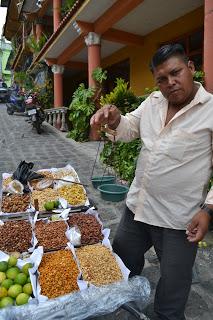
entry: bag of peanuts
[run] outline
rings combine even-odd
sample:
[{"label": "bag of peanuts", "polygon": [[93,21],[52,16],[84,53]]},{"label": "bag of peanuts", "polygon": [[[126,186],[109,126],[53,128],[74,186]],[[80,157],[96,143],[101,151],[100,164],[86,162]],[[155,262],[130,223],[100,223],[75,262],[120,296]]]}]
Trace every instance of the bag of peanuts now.
[{"label": "bag of peanuts", "polygon": [[[109,239],[110,229],[103,229],[103,225],[100,219],[99,220],[99,215],[97,211],[92,209],[88,209],[86,212],[76,213],[72,213],[69,217],[67,221],[68,224],[70,228],[66,233],[67,236],[70,241],[74,246],[84,245],[88,245],[103,242],[104,239]],[[77,245],[76,245],[74,241],[77,241],[76,236],[80,234],[80,244],[78,241]],[[75,232],[78,231],[77,233]]]}]

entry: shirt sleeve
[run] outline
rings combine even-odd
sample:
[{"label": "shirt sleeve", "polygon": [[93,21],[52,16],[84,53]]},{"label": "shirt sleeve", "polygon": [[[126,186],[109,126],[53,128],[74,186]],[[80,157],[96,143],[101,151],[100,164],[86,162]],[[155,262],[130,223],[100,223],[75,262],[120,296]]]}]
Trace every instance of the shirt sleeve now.
[{"label": "shirt sleeve", "polygon": [[[116,132],[115,141],[120,141],[129,142],[135,139],[140,137],[140,124],[141,118],[143,115],[143,113],[148,105],[150,104],[150,99],[149,96],[146,100],[141,103],[139,107],[130,113],[127,113],[125,116],[121,115],[121,119],[119,124],[117,128],[116,127]],[[109,139],[113,141],[114,139],[113,135],[108,134]]]},{"label": "shirt sleeve", "polygon": [[[206,198],[205,202],[206,204],[210,204],[213,205],[213,182],[211,188],[209,191]],[[212,133],[212,169],[213,167],[213,131]],[[213,169],[212,172],[213,174]]]}]

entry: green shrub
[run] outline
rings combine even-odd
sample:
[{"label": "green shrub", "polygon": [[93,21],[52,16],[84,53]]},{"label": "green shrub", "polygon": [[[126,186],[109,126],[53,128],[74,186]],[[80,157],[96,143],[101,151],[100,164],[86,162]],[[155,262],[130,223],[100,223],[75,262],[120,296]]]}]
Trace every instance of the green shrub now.
[{"label": "green shrub", "polygon": [[121,178],[125,180],[130,184],[134,178],[137,159],[141,148],[141,142],[140,138],[135,140],[128,143],[120,142],[113,143],[109,141],[105,143],[104,148],[100,156],[101,161],[106,165],[112,167],[119,176]]},{"label": "green shrub", "polygon": [[[119,176],[123,179],[131,183],[134,177],[136,163],[139,152],[141,148],[141,139],[137,139],[128,143],[120,142],[113,143],[109,141],[105,143],[103,150],[100,156],[101,161],[106,165],[112,167]],[[147,95],[137,97],[128,86],[128,82],[125,82],[125,80],[120,78],[116,78],[116,87],[108,94],[101,98],[101,105],[108,104],[114,104],[118,107],[122,114],[133,111],[135,109],[146,99]]]},{"label": "green shrub", "polygon": [[204,85],[204,81],[205,73],[202,71],[196,71],[194,74],[194,80],[199,82]]},{"label": "green shrub", "polygon": [[68,133],[68,137],[69,137],[77,141],[84,141],[88,140],[90,124],[90,119],[95,110],[95,105],[93,101],[92,102],[92,98],[94,95],[95,89],[93,88],[85,88],[85,86],[82,82],[73,94],[73,98],[71,103],[69,107],[70,112],[69,116],[69,120],[71,121],[72,130]]},{"label": "green shrub", "polygon": [[123,114],[127,114],[125,113],[130,112],[135,109],[135,104],[138,104],[138,99],[134,94],[130,88],[128,88],[128,82],[125,82],[125,80],[117,77],[116,81],[116,85],[114,89],[108,94],[105,94],[107,95],[101,97],[100,103],[102,106],[106,104],[113,104],[117,106],[121,112]]}]

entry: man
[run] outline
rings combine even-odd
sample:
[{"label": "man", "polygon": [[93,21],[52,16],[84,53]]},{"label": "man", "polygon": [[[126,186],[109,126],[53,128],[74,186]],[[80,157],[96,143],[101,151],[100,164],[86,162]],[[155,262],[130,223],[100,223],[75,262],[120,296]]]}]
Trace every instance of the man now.
[{"label": "man", "polygon": [[160,320],[185,320],[184,311],[190,289],[192,277],[192,269],[196,256],[197,244],[206,234],[213,210],[213,188],[207,193],[208,182],[212,172],[213,102],[213,96],[204,89],[202,85],[193,81],[194,67],[193,63],[188,60],[182,47],[178,43],[161,47],[152,58],[151,68],[156,84],[159,88],[160,92],[154,92],[134,111],[123,116],[115,106],[107,105],[96,112],[91,119],[91,126],[98,128],[104,124],[108,124],[109,133],[115,130],[116,140],[129,141],[139,137],[143,140],[143,146],[138,159],[135,176],[127,196],[126,209],[118,227],[113,244],[113,249],[122,259],[133,275],[141,274],[144,264],[144,253],[153,246],[160,262],[161,275],[156,290],[154,309]]}]

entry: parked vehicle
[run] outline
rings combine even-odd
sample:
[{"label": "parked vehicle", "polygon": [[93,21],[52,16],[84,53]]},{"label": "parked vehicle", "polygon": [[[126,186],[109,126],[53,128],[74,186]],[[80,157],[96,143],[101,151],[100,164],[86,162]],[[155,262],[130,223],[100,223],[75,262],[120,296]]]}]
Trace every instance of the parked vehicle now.
[{"label": "parked vehicle", "polygon": [[38,134],[41,134],[42,130],[42,124],[45,119],[45,114],[41,106],[39,105],[36,92],[28,96],[25,101],[27,113],[29,117],[29,121],[33,126],[36,130]]},{"label": "parked vehicle", "polygon": [[20,92],[15,91],[17,90],[11,90],[11,92],[8,99],[8,103],[6,104],[7,108],[7,112],[9,115],[13,115],[15,113],[13,112],[23,113],[24,115],[25,111],[25,106],[24,95]]},{"label": "parked vehicle", "polygon": [[0,101],[3,102],[7,102],[9,97],[9,93],[8,88],[6,83],[2,81],[0,81]]}]

